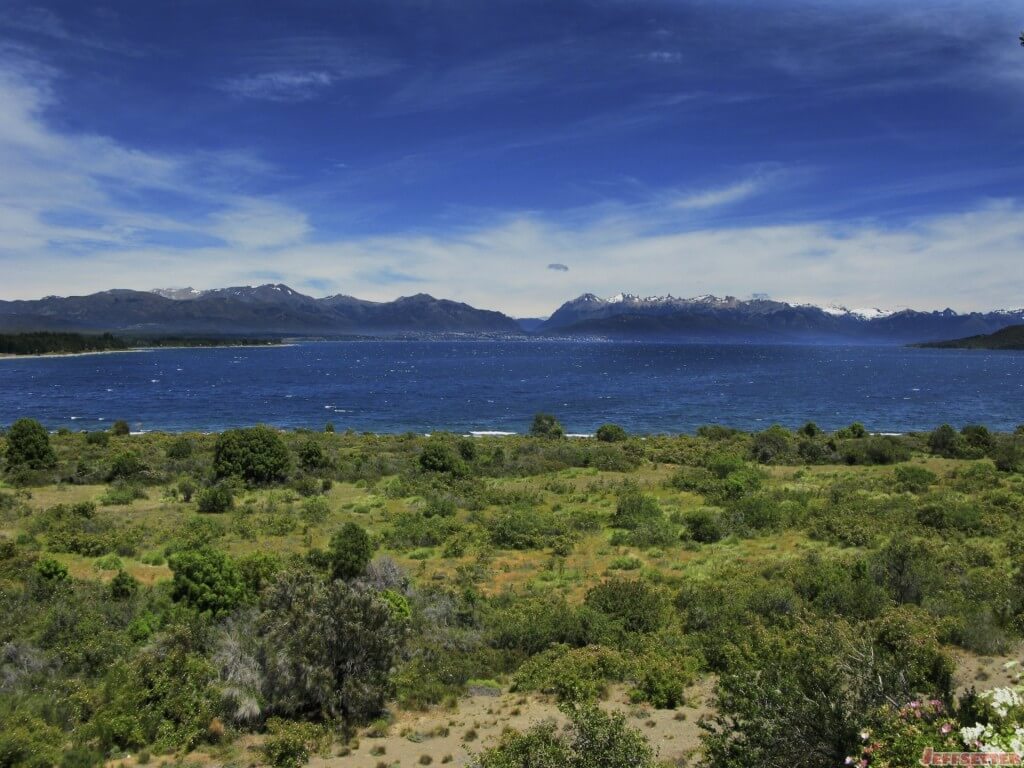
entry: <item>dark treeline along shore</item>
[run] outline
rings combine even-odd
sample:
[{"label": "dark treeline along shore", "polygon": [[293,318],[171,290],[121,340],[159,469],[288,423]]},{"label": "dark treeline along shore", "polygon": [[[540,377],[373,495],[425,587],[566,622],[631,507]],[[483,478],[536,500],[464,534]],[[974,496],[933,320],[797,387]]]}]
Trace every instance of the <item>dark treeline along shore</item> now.
[{"label": "dark treeline along shore", "polygon": [[49,332],[29,332],[12,334],[0,334],[0,354],[15,355],[78,354],[111,351],[123,351],[142,348],[187,347],[259,346],[281,344],[280,340],[268,339],[252,339],[232,337],[206,337],[172,336],[138,337],[116,336],[110,333],[90,334]]},{"label": "dark treeline along shore", "polygon": [[892,768],[915,765],[925,747],[949,751],[1001,746],[1024,722],[1017,686],[1024,616],[1024,428],[998,434],[978,425],[897,436],[872,435],[858,423],[828,433],[809,422],[796,431],[773,427],[754,433],[709,425],[690,436],[636,436],[607,423],[588,439],[567,439],[558,418],[540,413],[525,436],[389,435],[251,427],[214,434],[131,434],[123,421],[106,431],[49,433],[36,420],[20,419],[0,437],[0,763],[5,766],[96,766],[115,758],[127,764],[265,765],[294,768],[319,755],[323,765],[352,766],[456,764],[487,768],[554,766],[589,768],[832,766],[851,761]]},{"label": "dark treeline along shore", "polygon": [[1015,350],[1013,351],[1024,350],[1024,325],[1012,325],[990,334],[977,335],[964,338],[945,341],[929,342],[913,345],[922,348],[957,349]]}]

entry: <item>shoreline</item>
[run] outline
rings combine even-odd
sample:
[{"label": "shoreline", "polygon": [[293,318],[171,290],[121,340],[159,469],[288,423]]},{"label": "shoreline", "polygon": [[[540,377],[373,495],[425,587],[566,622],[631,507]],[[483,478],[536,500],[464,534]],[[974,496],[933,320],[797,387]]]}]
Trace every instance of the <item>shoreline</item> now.
[{"label": "shoreline", "polygon": [[21,354],[0,353],[0,360],[62,358],[101,355],[151,352],[165,350],[208,349],[276,348],[297,346],[295,343],[282,343],[280,344],[235,344],[198,346],[190,345],[179,345],[136,347],[119,350],[100,350],[81,352],[64,352],[29,354],[19,355]]}]

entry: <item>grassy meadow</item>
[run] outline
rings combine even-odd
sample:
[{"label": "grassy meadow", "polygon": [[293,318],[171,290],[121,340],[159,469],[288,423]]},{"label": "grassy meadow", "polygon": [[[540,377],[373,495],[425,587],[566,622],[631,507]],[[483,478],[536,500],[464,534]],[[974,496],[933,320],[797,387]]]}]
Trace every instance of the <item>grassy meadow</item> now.
[{"label": "grassy meadow", "polygon": [[128,434],[122,424],[108,432],[48,434],[32,422],[19,422],[4,435],[0,508],[0,766],[180,765],[385,767],[444,764],[481,768],[687,765],[738,766],[915,765],[923,749],[1012,749],[1024,735],[1024,700],[1018,687],[1024,618],[1024,434],[993,434],[979,426],[900,436],[873,436],[857,424],[830,434],[813,425],[748,434],[711,426],[692,436],[631,436],[609,425],[594,438],[564,438],[555,419],[539,417],[530,437],[379,435],[256,428],[213,435]]}]

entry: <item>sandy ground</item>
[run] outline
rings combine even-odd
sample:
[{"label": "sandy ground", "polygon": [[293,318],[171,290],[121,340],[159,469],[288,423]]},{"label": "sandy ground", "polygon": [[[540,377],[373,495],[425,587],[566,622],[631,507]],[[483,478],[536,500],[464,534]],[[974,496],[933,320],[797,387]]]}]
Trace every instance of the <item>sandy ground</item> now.
[{"label": "sandy ground", "polygon": [[962,694],[973,686],[978,690],[1017,685],[1024,682],[1024,642],[1007,654],[995,656],[978,656],[964,652],[953,652],[957,667],[954,682],[957,694]]},{"label": "sandy ground", "polygon": [[[349,745],[334,744],[327,753],[314,756],[308,765],[314,768],[396,768],[426,765],[466,766],[474,754],[497,743],[505,729],[525,730],[545,720],[553,720],[563,726],[567,719],[560,713],[554,700],[548,697],[496,691],[492,693],[464,696],[454,709],[439,708],[426,712],[398,712],[385,737],[370,737],[364,728]],[[642,732],[656,750],[658,759],[679,766],[693,765],[701,733],[697,722],[708,712],[707,701],[713,691],[713,680],[705,679],[687,690],[687,704],[676,710],[658,710],[629,703],[625,686],[612,689],[607,700],[600,703],[603,710],[625,712],[629,724]],[[245,736],[235,741],[227,753],[220,755],[196,752],[186,756],[186,763],[212,768],[216,766],[261,766],[260,736]],[[112,768],[127,768],[138,763],[132,758],[107,763]],[[154,756],[149,764],[160,767],[172,758]]]},{"label": "sandy ground", "polygon": [[[457,710],[402,714],[397,718],[387,738],[375,739],[360,735],[357,747],[344,757],[315,758],[310,764],[316,768],[375,768],[382,763],[388,766],[409,766],[430,764],[467,765],[472,754],[485,747],[493,746],[507,727],[522,731],[548,718],[564,725],[565,719],[552,699],[505,692],[497,696],[477,695],[460,699]],[[624,689],[614,689],[602,707],[609,711],[625,712],[630,724],[642,731],[657,751],[659,759],[686,766],[699,745],[700,730],[696,722],[707,712],[706,701],[714,686],[708,682],[702,682],[688,691],[688,705],[675,710],[656,710],[647,706],[630,704]]]}]

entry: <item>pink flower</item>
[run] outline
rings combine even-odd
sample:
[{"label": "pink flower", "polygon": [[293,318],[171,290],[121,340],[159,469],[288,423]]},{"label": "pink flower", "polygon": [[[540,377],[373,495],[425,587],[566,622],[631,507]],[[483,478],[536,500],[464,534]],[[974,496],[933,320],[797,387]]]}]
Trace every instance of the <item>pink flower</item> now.
[{"label": "pink flower", "polygon": [[953,729],[952,723],[946,722],[941,726],[940,731],[942,734],[946,734],[950,733]]}]

